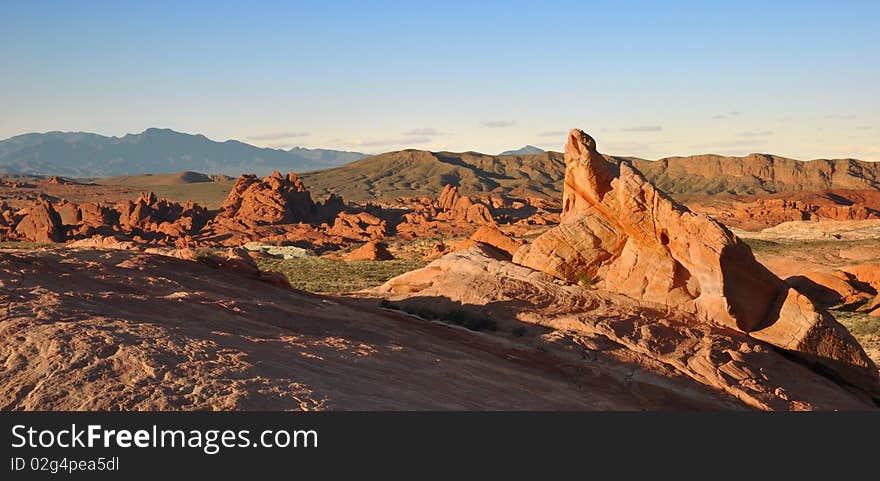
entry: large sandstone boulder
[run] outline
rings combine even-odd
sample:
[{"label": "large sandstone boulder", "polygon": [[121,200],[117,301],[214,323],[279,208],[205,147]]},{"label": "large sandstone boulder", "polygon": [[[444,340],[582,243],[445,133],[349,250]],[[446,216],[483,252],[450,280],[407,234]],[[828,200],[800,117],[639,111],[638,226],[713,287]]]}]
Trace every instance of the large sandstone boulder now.
[{"label": "large sandstone boulder", "polygon": [[60,242],[64,241],[64,228],[60,216],[48,201],[43,203],[29,208],[24,216],[18,223],[15,229],[16,233],[24,239],[29,241],[45,243]]},{"label": "large sandstone boulder", "polygon": [[455,250],[464,250],[472,247],[477,244],[483,244],[491,246],[504,252],[509,256],[513,256],[523,243],[520,241],[512,238],[503,232],[494,224],[487,224],[478,229],[467,239],[461,242],[456,246]]},{"label": "large sandstone boulder", "polygon": [[656,189],[625,160],[616,165],[597,152],[595,140],[580,130],[571,130],[565,152],[566,169],[561,224],[517,251],[513,261],[570,282],[590,286],[692,313],[701,319],[736,329],[824,366],[839,376],[875,394],[880,394],[877,369],[861,347],[845,329],[803,295],[790,288],[755,259],[749,247],[722,225],[706,216],[693,213]]},{"label": "large sandstone boulder", "polygon": [[373,241],[365,244],[352,251],[342,258],[347,261],[368,260],[381,261],[394,259],[394,257],[383,243]]},{"label": "large sandstone boulder", "polygon": [[597,152],[595,141],[582,131],[574,130],[570,133],[565,155],[566,168],[561,225],[545,233],[514,256],[515,262],[574,283],[586,280],[598,288],[621,293],[636,298],[677,307],[728,326],[747,332],[759,327],[784,286],[780,279],[755,260],[749,248],[724,227],[705,216],[692,213],[657,190],[625,161],[618,165],[610,162]]},{"label": "large sandstone boulder", "polygon": [[[466,313],[471,318],[496,320],[499,333],[526,331],[525,337],[537,332],[539,346],[564,358],[581,360],[593,368],[624,361],[628,365],[620,374],[637,384],[641,382],[648,398],[657,396],[654,388],[684,381],[671,389],[696,396],[696,386],[703,386],[753,408],[773,410],[830,409],[871,409],[877,407],[870,399],[785,354],[746,334],[714,323],[696,322],[691,314],[659,308],[618,294],[559,283],[542,273],[498,258],[494,249],[479,244],[471,249],[451,253],[434,261],[426,267],[395,277],[372,291],[390,300],[400,310],[422,314]],[[832,351],[831,345],[821,350]]]}]

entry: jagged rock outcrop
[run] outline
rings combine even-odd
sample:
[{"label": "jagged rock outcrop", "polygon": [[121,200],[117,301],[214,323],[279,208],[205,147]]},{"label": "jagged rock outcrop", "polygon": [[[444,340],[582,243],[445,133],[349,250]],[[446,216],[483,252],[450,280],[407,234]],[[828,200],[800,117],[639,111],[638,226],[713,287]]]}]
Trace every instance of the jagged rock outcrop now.
[{"label": "jagged rock outcrop", "polygon": [[297,175],[291,172],[284,176],[277,172],[260,180],[256,175],[243,175],[238,178],[227,198],[221,207],[221,211],[215,219],[216,223],[228,223],[250,227],[263,225],[305,222],[312,220],[316,207],[309,192]]},{"label": "jagged rock outcrop", "polygon": [[61,218],[49,202],[43,202],[27,209],[25,214],[17,224],[14,232],[24,240],[43,243],[60,242],[64,240],[64,227],[62,223]]},{"label": "jagged rock outcrop", "polygon": [[343,212],[339,212],[334,220],[332,225],[327,231],[328,234],[353,240],[362,241],[378,240],[384,238],[387,233],[387,225],[386,221],[368,212],[357,212],[353,213]]},{"label": "jagged rock outcrop", "polygon": [[458,187],[450,185],[446,185],[438,198],[437,202],[439,209],[447,214],[446,217],[451,220],[456,220],[479,224],[492,222],[493,220],[489,207],[481,202],[475,200],[470,197],[459,194]]},{"label": "jagged rock outcrop", "polygon": [[517,251],[513,261],[570,282],[595,287],[692,313],[700,318],[733,328],[822,364],[839,375],[871,392],[880,394],[876,367],[851,335],[827,314],[815,308],[807,298],[790,288],[755,259],[749,247],[723,226],[704,215],[693,213],[656,189],[626,161],[611,162],[597,152],[595,140],[581,130],[572,130],[569,136],[565,154],[566,168],[561,225],[544,233],[533,242]]},{"label": "jagged rock outcrop", "polygon": [[209,216],[207,209],[190,201],[183,205],[163,199],[158,198],[153,192],[142,194],[138,199],[117,204],[115,208],[119,215],[119,225],[123,232],[139,235],[150,234],[160,234],[173,238],[182,238],[196,233],[207,223]]}]

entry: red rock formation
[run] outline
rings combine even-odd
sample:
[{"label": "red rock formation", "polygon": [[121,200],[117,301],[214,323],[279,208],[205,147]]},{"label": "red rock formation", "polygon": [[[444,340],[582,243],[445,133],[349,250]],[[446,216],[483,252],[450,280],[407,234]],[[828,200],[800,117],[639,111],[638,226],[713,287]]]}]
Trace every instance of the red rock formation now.
[{"label": "red rock formation", "polygon": [[876,367],[849,333],[826,313],[816,309],[806,297],[785,286],[782,281],[754,259],[750,249],[726,228],[704,215],[694,214],[658,191],[626,161],[614,165],[597,152],[595,141],[582,131],[572,130],[565,151],[566,169],[561,224],[517,251],[513,261],[565,280],[588,285],[693,313],[703,319],[736,329],[825,365],[839,374],[873,392],[880,393]]},{"label": "red rock formation", "polygon": [[60,242],[64,240],[64,228],[60,217],[49,202],[44,202],[38,205],[28,208],[24,216],[17,224],[15,231],[22,239],[29,241],[45,243]]},{"label": "red rock formation", "polygon": [[16,212],[4,201],[0,201],[0,239],[10,239],[15,237],[15,228],[19,220],[16,215]]},{"label": "red rock formation", "polygon": [[63,201],[54,207],[61,219],[62,224],[66,226],[77,226],[81,221],[81,212],[77,205],[67,201]]},{"label": "red rock formation", "polygon": [[208,221],[208,210],[190,201],[184,205],[157,198],[154,193],[147,193],[140,196],[137,200],[118,203],[115,209],[119,213],[118,222],[122,231],[139,235],[159,234],[169,237],[172,243],[174,239],[189,236],[198,232]]},{"label": "red rock formation", "polygon": [[[483,245],[453,253],[436,260],[424,268],[395,277],[373,291],[405,311],[441,313],[466,311],[472,318],[497,320],[499,333],[534,325],[544,334],[529,340],[549,352],[558,352],[566,358],[580,357],[594,370],[620,362],[628,363],[625,376],[633,382],[652,387],[644,394],[656,399],[655,388],[673,385],[677,380],[688,384],[680,391],[694,393],[700,385],[752,408],[772,410],[833,409],[872,409],[876,407],[869,398],[845,385],[834,381],[766,344],[735,330],[710,322],[700,322],[691,315],[672,309],[662,309],[618,294],[559,283],[536,271],[497,258],[494,251]],[[612,374],[602,380],[615,378]]]},{"label": "red rock formation", "polygon": [[221,208],[221,211],[215,219],[216,223],[227,223],[249,227],[310,221],[315,211],[315,204],[312,200],[309,192],[295,173],[289,173],[284,177],[277,171],[261,180],[254,175],[243,175],[239,177]]},{"label": "red rock formation", "polygon": [[389,252],[385,244],[373,241],[367,243],[345,255],[343,259],[347,261],[368,260],[378,261],[393,260],[394,256]]},{"label": "red rock formation", "polygon": [[494,221],[488,206],[479,201],[475,200],[470,197],[460,195],[456,186],[446,185],[438,198],[437,203],[440,210],[446,214],[446,218],[450,220],[457,220],[480,224]]},{"label": "red rock formation", "polygon": [[695,199],[688,202],[688,206],[694,210],[705,213],[726,225],[747,230],[759,230],[785,222],[807,220],[863,220],[880,218],[880,191],[868,190],[836,190],[815,192],[798,192],[760,196],[715,196],[704,199]]},{"label": "red rock formation", "polygon": [[339,212],[332,225],[326,232],[331,235],[359,241],[379,240],[385,237],[387,232],[387,222],[367,212],[359,212],[355,213]]},{"label": "red rock formation", "polygon": [[490,224],[481,227],[469,238],[457,245],[455,250],[462,250],[470,248],[477,244],[485,244],[493,247],[505,253],[509,256],[513,256],[516,252],[523,244],[521,241],[513,239],[500,230],[496,225]]}]

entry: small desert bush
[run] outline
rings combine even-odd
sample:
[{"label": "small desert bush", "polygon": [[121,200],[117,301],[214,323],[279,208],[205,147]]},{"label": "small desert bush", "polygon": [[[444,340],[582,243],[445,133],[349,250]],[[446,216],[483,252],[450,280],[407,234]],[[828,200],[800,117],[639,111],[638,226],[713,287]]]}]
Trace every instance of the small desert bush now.
[{"label": "small desert bush", "polygon": [[493,331],[497,331],[497,322],[491,318],[463,309],[455,309],[444,312],[435,311],[427,307],[418,305],[400,305],[384,300],[380,302],[381,306],[400,310],[427,320],[434,320],[450,324],[461,326],[473,331],[481,331],[486,330]]},{"label": "small desert bush", "polygon": [[593,287],[596,281],[596,278],[586,272],[581,271],[577,275],[578,281],[578,285],[584,288],[589,289]]},{"label": "small desert bush", "polygon": [[0,242],[0,248],[9,249],[33,249],[63,245],[61,244],[46,243],[30,242],[22,242],[15,241],[11,242]]},{"label": "small desert bush", "polygon": [[346,261],[313,257],[293,259],[259,258],[256,261],[261,270],[280,272],[286,276],[294,288],[314,292],[352,292],[378,286],[390,279],[402,274],[425,266],[425,261],[399,259],[387,261]]}]

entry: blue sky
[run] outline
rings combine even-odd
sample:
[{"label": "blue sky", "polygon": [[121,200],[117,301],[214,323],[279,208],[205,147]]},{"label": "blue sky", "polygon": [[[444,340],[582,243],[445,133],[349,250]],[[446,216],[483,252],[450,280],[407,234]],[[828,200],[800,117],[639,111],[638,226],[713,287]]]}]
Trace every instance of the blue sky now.
[{"label": "blue sky", "polygon": [[880,2],[696,2],[440,2],[60,2],[0,1],[0,109],[0,138],[33,131],[78,130],[114,135],[160,127],[282,148],[295,145],[378,152],[408,147],[495,152],[528,144],[560,149],[568,129],[579,126],[595,136],[602,152],[651,158],[709,152],[733,154],[768,152],[799,158],[850,157],[880,160]]}]

